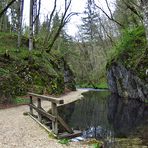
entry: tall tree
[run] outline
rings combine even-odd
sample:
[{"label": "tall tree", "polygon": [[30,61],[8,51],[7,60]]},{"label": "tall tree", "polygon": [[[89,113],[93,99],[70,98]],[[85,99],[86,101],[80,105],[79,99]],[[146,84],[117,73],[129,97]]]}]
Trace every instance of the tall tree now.
[{"label": "tall tree", "polygon": [[30,10],[29,23],[29,50],[30,52],[33,48],[33,0],[30,0]]},{"label": "tall tree", "polygon": [[18,3],[18,47],[19,49],[21,45],[21,41],[22,29],[22,24],[23,14],[24,0],[19,0]]},{"label": "tall tree", "polygon": [[[72,2],[72,0],[65,0],[64,3],[64,12],[62,14],[62,16],[61,16],[59,25],[55,33],[54,34],[54,35],[50,41],[49,43],[48,50],[45,51],[49,53],[53,47],[61,32],[63,28],[70,20],[70,19],[72,16],[78,14],[74,12],[68,12]],[[53,12],[50,14],[52,14],[50,18],[52,17],[53,19],[53,13],[52,15]],[[55,7],[54,8],[56,7],[56,3],[55,3]],[[54,11],[55,9],[52,10]],[[54,1],[56,2],[56,0]],[[49,34],[48,36],[50,36]]]},{"label": "tall tree", "polygon": [[143,8],[144,20],[143,18],[145,29],[147,41],[148,43],[148,1],[146,0],[141,0],[141,3]]},{"label": "tall tree", "polygon": [[33,18],[34,30],[34,34],[37,35],[38,35],[39,31],[39,26],[40,20],[39,19],[41,4],[41,0],[37,1],[39,0],[34,0],[33,9],[33,14],[34,20]]},{"label": "tall tree", "polygon": [[84,13],[85,16],[82,19],[82,23],[83,23],[80,28],[81,35],[82,33],[85,41],[89,41],[93,42],[91,41],[95,40],[95,38],[97,35],[98,30],[97,32],[98,25],[97,27],[98,17],[98,15],[95,10],[95,8],[94,1],[92,0],[87,0],[86,7]]},{"label": "tall tree", "polygon": [[16,1],[13,5],[10,6],[11,16],[11,32],[15,32],[16,33],[18,29],[16,28],[18,28],[19,16],[19,2]]}]

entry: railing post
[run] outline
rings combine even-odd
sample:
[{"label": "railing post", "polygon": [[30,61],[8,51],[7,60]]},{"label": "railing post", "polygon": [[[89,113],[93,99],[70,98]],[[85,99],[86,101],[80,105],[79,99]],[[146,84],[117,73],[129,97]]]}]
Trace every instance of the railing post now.
[{"label": "railing post", "polygon": [[58,117],[57,104],[56,103],[52,103],[52,115],[56,117],[55,121],[52,121],[52,129],[55,134],[58,134],[58,121],[57,117]]},{"label": "railing post", "polygon": [[[40,110],[41,108],[41,99],[39,98],[37,98],[37,106]],[[42,117],[40,113],[38,111],[38,119],[41,123],[42,120]]]},{"label": "railing post", "polygon": [[[30,105],[34,105],[33,104],[32,95],[31,97],[30,95]],[[33,108],[30,106],[30,114],[33,115]]]}]

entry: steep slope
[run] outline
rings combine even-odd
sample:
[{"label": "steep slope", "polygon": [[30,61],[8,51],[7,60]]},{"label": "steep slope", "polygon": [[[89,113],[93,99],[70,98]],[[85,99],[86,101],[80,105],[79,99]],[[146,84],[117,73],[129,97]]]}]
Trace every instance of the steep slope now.
[{"label": "steep slope", "polygon": [[0,33],[0,103],[13,103],[13,99],[17,96],[24,95],[29,91],[42,94],[44,93],[51,94],[60,94],[64,92],[65,85],[64,80],[64,63],[63,59],[47,53],[40,48],[38,43],[36,43],[33,51],[29,52],[27,47],[28,45],[28,39],[24,37],[22,39],[23,46],[19,49],[17,47],[17,36],[4,33]]},{"label": "steep slope", "polygon": [[116,93],[120,96],[122,97],[126,97],[136,99],[138,99],[142,101],[147,101],[148,99],[148,75],[146,75],[146,69],[148,69],[148,50],[146,47],[146,43],[144,31],[143,27],[139,27],[128,31],[124,32],[123,36],[121,40],[117,46],[115,47],[117,52],[116,56],[109,62],[108,61],[107,70],[107,74],[109,87],[111,91],[111,92]]}]

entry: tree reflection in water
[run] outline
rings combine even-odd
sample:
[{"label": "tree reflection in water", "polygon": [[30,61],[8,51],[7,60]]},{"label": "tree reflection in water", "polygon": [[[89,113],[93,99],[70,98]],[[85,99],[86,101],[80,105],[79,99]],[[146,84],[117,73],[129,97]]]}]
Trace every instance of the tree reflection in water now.
[{"label": "tree reflection in water", "polygon": [[88,92],[83,94],[84,97],[82,99],[66,105],[60,106],[58,109],[59,114],[63,117],[66,122],[74,129],[80,130],[83,131],[83,137],[87,138],[90,137],[94,137],[97,139],[99,138],[106,139],[109,141],[113,139],[111,138],[118,137],[127,137],[140,125],[147,124],[148,118],[148,108],[145,104],[140,102],[136,100],[131,100],[120,98],[119,97],[115,95],[111,95],[109,92],[105,91],[101,92],[94,91],[90,91]]}]

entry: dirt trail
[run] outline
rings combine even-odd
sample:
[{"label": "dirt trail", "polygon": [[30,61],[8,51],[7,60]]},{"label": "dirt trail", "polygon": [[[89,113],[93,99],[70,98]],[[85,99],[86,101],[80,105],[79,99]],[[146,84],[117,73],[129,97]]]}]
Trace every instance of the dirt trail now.
[{"label": "dirt trail", "polygon": [[[0,110],[0,148],[68,148],[85,148],[89,147],[85,145],[85,146],[79,143],[73,143],[71,142],[69,146],[63,145],[60,144],[56,139],[52,139],[48,137],[48,133],[42,128],[32,119],[28,116],[24,116],[23,113],[29,111],[29,107],[25,105],[26,106],[12,107],[14,108],[4,109]],[[79,91],[72,92],[66,95],[61,97],[65,101],[63,102],[68,103],[77,99],[81,97],[81,93],[87,90],[77,90]],[[48,105],[47,103],[43,103],[43,106],[48,107]]]}]

